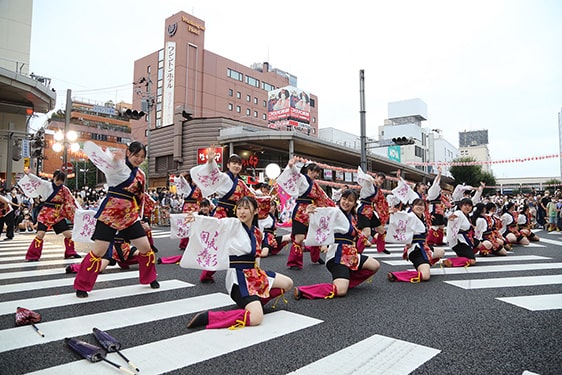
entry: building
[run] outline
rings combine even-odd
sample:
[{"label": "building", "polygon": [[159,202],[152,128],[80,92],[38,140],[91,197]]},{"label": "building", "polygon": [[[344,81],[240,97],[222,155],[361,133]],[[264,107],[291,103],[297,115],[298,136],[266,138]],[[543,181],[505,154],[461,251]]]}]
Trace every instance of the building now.
[{"label": "building", "polygon": [[31,116],[35,113],[46,113],[55,108],[56,96],[55,90],[49,86],[52,80],[29,71],[31,32],[32,8],[33,0],[2,0],[0,4],[0,12],[2,19],[0,23],[0,79],[0,177],[3,187],[9,188],[16,183],[17,175],[23,173],[24,167],[30,165],[28,123]]},{"label": "building", "polygon": [[488,173],[492,173],[490,160],[491,161],[488,145],[488,130],[478,130],[474,131],[469,131],[459,132],[459,152],[461,157],[469,157],[473,158],[477,161],[482,163],[482,170]]},{"label": "building", "polygon": [[[131,140],[131,133],[130,120],[125,114],[126,109],[130,109],[132,105],[125,103],[119,103],[115,104],[111,101],[101,103],[80,99],[72,99],[71,106],[70,120],[66,132],[74,131],[77,136],[76,141],[62,140],[62,148],[57,152],[54,146],[57,141],[54,135],[65,133],[66,114],[60,110],[52,114],[47,127],[44,154],[45,158],[42,162],[42,166],[38,167],[38,173],[48,177],[56,170],[61,168],[69,174],[69,187],[81,188],[88,180],[89,184],[102,182],[103,177],[93,165],[88,162],[87,157],[82,150],[84,142],[93,141],[101,147],[110,151],[120,150],[124,151]],[[72,143],[78,144],[81,148],[72,152]],[[67,154],[67,165],[64,164],[64,157],[65,147]],[[88,178],[75,175],[81,173],[88,174]]]}]

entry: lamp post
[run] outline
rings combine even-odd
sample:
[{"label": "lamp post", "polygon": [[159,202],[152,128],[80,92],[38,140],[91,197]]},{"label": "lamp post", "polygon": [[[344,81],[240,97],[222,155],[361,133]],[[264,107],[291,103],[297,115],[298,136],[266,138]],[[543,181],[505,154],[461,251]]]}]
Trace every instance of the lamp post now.
[{"label": "lamp post", "polygon": [[68,147],[72,153],[77,153],[80,149],[80,145],[76,141],[78,136],[75,131],[70,130],[65,132],[61,131],[57,131],[54,135],[55,142],[52,147],[53,151],[58,153],[63,151],[63,159],[62,170],[66,173],[68,170],[67,160],[68,158]]}]

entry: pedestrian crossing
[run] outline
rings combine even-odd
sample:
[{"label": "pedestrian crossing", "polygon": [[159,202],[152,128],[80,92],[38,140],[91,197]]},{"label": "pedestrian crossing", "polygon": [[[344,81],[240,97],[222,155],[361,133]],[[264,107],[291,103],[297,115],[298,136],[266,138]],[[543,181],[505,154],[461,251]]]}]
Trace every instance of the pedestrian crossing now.
[{"label": "pedestrian crossing", "polygon": [[[41,262],[23,262],[30,237],[23,238],[17,237],[9,243],[0,243],[0,318],[13,315],[18,305],[42,312],[69,307],[76,308],[74,316],[45,320],[38,324],[45,336],[41,337],[29,326],[13,327],[5,323],[0,326],[0,363],[6,363],[19,354],[34,348],[41,348],[50,343],[59,343],[68,337],[79,337],[91,334],[92,327],[98,327],[106,331],[132,329],[137,325],[150,323],[157,326],[167,319],[179,319],[183,321],[196,312],[213,309],[230,309],[234,303],[226,293],[213,293],[191,297],[173,298],[174,292],[194,288],[194,284],[180,280],[161,280],[159,290],[138,284],[138,272],[134,270],[103,273],[99,275],[96,287],[87,299],[77,299],[73,289],[73,277],[64,273],[64,266],[80,261],[75,259],[64,260],[62,246],[46,241]],[[327,323],[320,319],[284,310],[270,312],[261,325],[237,330],[217,330],[183,331],[174,336],[122,349],[123,354],[134,361],[143,374],[159,374],[182,369],[250,347],[279,339],[285,336],[305,331]],[[376,334],[291,372],[291,374],[409,374],[441,353],[442,348],[432,348],[411,342]],[[542,255],[520,255],[514,252],[505,257],[478,258],[478,266],[463,268],[431,268],[432,276],[445,276],[432,278],[431,282],[443,282],[463,290],[489,288],[506,289],[524,285],[529,286],[562,284],[562,274],[521,277],[491,278],[472,278],[468,280],[450,280],[445,277],[461,274],[469,276],[485,272],[561,270],[562,263],[552,262],[552,258]],[[59,364],[53,364],[43,367],[34,367],[30,373],[18,366],[6,373],[55,374],[76,374],[81,373],[114,374],[116,369],[106,363],[92,363],[86,360],[78,360],[70,355]],[[505,297],[505,293],[497,300],[532,311],[562,309],[562,294]],[[411,263],[402,260],[402,245],[387,244],[390,255],[376,253],[376,249],[366,249],[365,253],[371,255],[391,267],[411,267]],[[161,301],[134,306],[120,306],[114,309],[100,308],[102,302],[125,300],[130,297],[142,298],[151,295],[164,296]],[[169,238],[169,230],[157,228],[153,233],[154,238]],[[107,358],[119,363],[119,357],[114,353],[109,353]],[[37,297],[25,297],[28,292],[39,292]],[[93,312],[84,307],[91,305],[98,306]]]}]

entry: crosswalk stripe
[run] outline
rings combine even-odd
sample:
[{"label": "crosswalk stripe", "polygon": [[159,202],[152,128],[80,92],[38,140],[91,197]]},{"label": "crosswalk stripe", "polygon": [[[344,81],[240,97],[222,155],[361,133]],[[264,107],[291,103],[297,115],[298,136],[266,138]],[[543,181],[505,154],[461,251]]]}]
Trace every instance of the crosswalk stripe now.
[{"label": "crosswalk stripe", "polygon": [[92,333],[92,328],[96,327],[103,330],[110,330],[179,316],[207,309],[220,308],[234,304],[232,299],[224,293],[216,293],[203,296],[182,299],[160,303],[145,305],[100,313],[46,322],[37,324],[46,337],[39,337],[32,327],[21,326],[0,331],[0,352],[16,349],[33,345],[42,344],[63,339],[67,337],[74,337]]},{"label": "crosswalk stripe", "polygon": [[441,352],[440,350],[380,335],[374,335],[368,338],[288,374],[301,375],[331,374],[335,375],[358,374],[408,374]]},{"label": "crosswalk stripe", "polygon": [[553,269],[562,269],[562,262],[555,262],[553,263],[541,263],[519,264],[500,265],[472,266],[468,267],[440,268],[431,268],[431,276],[438,275],[468,274],[477,273],[511,272],[522,271],[529,271]]},{"label": "crosswalk stripe", "polygon": [[[523,261],[547,260],[553,258],[543,256],[535,255],[510,255],[506,256],[480,257],[476,258],[478,264],[483,263],[496,262],[500,262],[504,261],[508,262]],[[383,260],[384,263],[392,266],[407,265],[412,265],[411,261],[403,260]]]},{"label": "crosswalk stripe", "polygon": [[14,269],[21,268],[26,268],[42,266],[64,266],[70,264],[78,262],[76,259],[61,259],[59,260],[49,260],[45,261],[41,260],[37,262],[25,262],[25,261],[17,263],[0,264],[0,270]]},{"label": "crosswalk stripe", "polygon": [[468,280],[450,280],[444,281],[445,283],[465,289],[475,289],[498,288],[529,286],[562,284],[562,274],[560,275],[546,275],[524,276],[500,278],[472,279]]},{"label": "crosswalk stripe", "polygon": [[[13,251],[4,251],[0,250],[0,260],[6,260],[5,258],[10,256],[19,255],[20,257],[24,257],[27,251],[28,247],[25,247],[25,249],[14,249],[16,248],[9,249]],[[64,249],[58,246],[48,246],[43,248],[42,254],[48,254],[57,253],[61,254],[64,253]]]},{"label": "crosswalk stripe", "polygon": [[504,302],[533,311],[558,310],[562,309],[562,294],[544,294],[542,295],[525,296],[511,297],[507,297],[495,298]]},{"label": "crosswalk stripe", "polygon": [[562,241],[557,240],[553,240],[544,238],[541,238],[540,242],[549,243],[547,244],[552,244],[560,246],[562,246]]},{"label": "crosswalk stripe", "polygon": [[[322,323],[321,320],[286,311],[277,311],[266,316],[261,325],[235,330],[214,329],[198,331],[120,351],[137,365],[143,375],[156,374],[161,374],[185,367],[264,342]],[[93,364],[85,360],[74,362],[41,370],[30,374],[55,375],[96,373],[114,375],[116,369],[106,364]]]},{"label": "crosswalk stripe", "polygon": [[[0,248],[0,255],[8,255],[21,254],[25,254],[28,248],[29,248],[29,244],[26,245],[6,247],[7,250],[3,249],[5,248]],[[62,249],[65,247],[52,244],[44,244],[43,249],[43,250],[50,249]]]},{"label": "crosswalk stripe", "polygon": [[[31,282],[3,285],[0,286],[0,294],[26,291],[67,286],[72,286],[74,282],[74,278],[62,278],[60,279],[54,279]],[[138,278],[138,272],[134,271],[129,271],[125,272],[120,272],[105,274],[100,274],[98,278],[98,282],[108,281],[112,281],[135,278]],[[62,277],[63,272],[59,269],[59,273]]]},{"label": "crosswalk stripe", "polygon": [[160,281],[160,289],[153,289],[146,285],[132,285],[126,286],[95,289],[91,292],[89,298],[77,298],[74,292],[72,293],[32,298],[2,302],[0,302],[0,315],[15,313],[16,307],[21,306],[33,306],[33,309],[49,308],[62,306],[73,305],[111,299],[158,292],[188,287],[192,287],[193,284],[177,280]]},{"label": "crosswalk stripe", "polygon": [[56,275],[60,275],[62,271],[62,268],[47,268],[49,269],[44,269],[21,272],[23,271],[13,272],[0,273],[0,280],[12,280],[18,278],[27,278],[45,276]]},{"label": "crosswalk stripe", "polygon": [[[57,251],[46,251],[42,252],[41,259],[41,260],[54,259],[63,259],[64,255],[64,250],[60,249]],[[16,256],[12,256],[0,257],[0,261],[20,261],[25,259],[25,254],[23,254]],[[76,252],[79,254],[85,255],[87,253],[85,253],[78,251]]]}]

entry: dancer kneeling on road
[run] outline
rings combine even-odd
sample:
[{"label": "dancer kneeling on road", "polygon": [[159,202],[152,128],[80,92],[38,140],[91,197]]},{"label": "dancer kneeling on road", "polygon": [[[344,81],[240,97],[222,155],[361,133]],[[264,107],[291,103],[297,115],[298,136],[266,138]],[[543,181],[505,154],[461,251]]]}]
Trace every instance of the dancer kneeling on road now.
[{"label": "dancer kneeling on road", "polygon": [[406,226],[406,232],[413,236],[410,244],[406,245],[404,249],[403,258],[411,261],[416,269],[415,271],[402,271],[390,272],[386,275],[390,281],[402,281],[416,283],[422,281],[428,281],[430,278],[430,269],[432,265],[438,262],[440,258],[444,256],[444,248],[435,248],[427,243],[428,228],[428,224],[425,217],[427,202],[421,198],[415,198],[411,205],[411,211],[407,213]]},{"label": "dancer kneeling on road", "polygon": [[126,156],[119,152],[111,156],[92,142],[86,142],[84,149],[90,160],[105,174],[109,188],[106,197],[100,206],[96,215],[97,220],[95,230],[92,238],[95,242],[93,248],[83,260],[74,282],[77,297],[84,298],[88,296],[87,292],[92,290],[98,275],[102,258],[106,252],[117,231],[125,240],[129,240],[138,250],[139,278],[141,284],[150,284],[151,288],[156,289],[160,287],[157,278],[155,266],[155,256],[146,233],[141,223],[143,200],[146,180],[143,172],[139,167],[146,157],[146,146],[136,141],[130,144],[126,152]]},{"label": "dancer kneeling on road", "polygon": [[[354,190],[348,189],[343,192],[339,202],[339,207],[332,207],[318,208],[313,205],[308,205],[306,211],[310,218],[310,225],[307,238],[323,239],[328,240],[330,231],[334,236],[334,242],[328,245],[326,266],[332,274],[333,283],[326,283],[295,287],[294,292],[294,299],[306,298],[310,299],[321,298],[326,299],[345,296],[350,288],[355,287],[375,274],[380,267],[380,263],[373,258],[360,254],[358,247],[364,247],[367,240],[363,234],[356,226],[355,211],[358,195]],[[321,239],[317,245],[327,245]],[[329,225],[322,225],[328,222],[333,222]]]},{"label": "dancer kneeling on road", "polygon": [[[191,223],[189,244],[184,255],[186,258],[190,253],[209,254],[208,246],[221,252],[226,252],[229,256],[229,263],[226,278],[226,287],[231,297],[240,308],[228,311],[211,311],[198,313],[189,321],[187,328],[194,328],[204,326],[208,329],[215,328],[240,328],[246,326],[260,325],[264,317],[263,306],[270,300],[281,295],[287,290],[291,289],[293,285],[292,279],[279,273],[261,270],[257,263],[261,253],[262,234],[257,226],[258,212],[258,204],[255,198],[247,196],[238,201],[235,208],[236,218],[218,218],[196,216],[191,213],[187,213],[187,221]],[[209,234],[213,241],[201,241],[202,238],[209,239]]]}]

